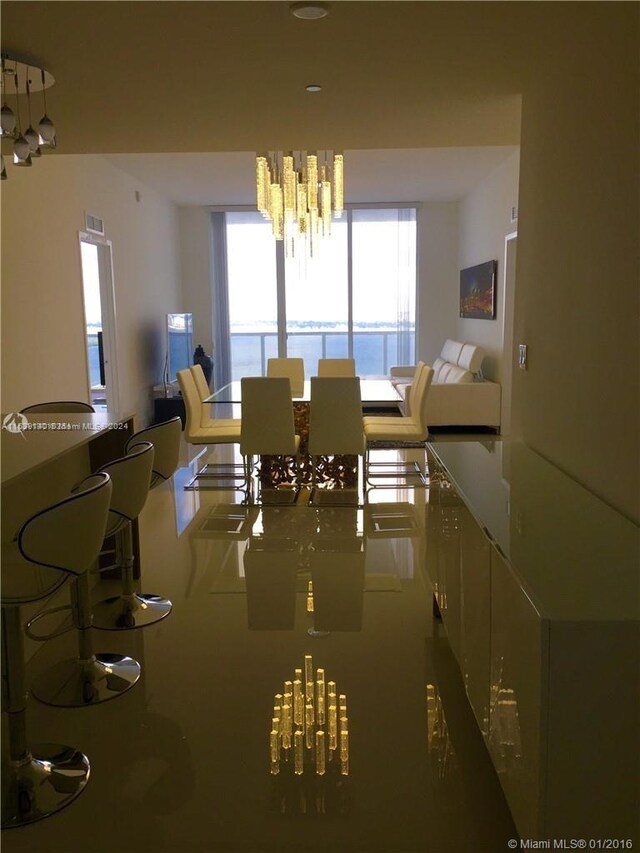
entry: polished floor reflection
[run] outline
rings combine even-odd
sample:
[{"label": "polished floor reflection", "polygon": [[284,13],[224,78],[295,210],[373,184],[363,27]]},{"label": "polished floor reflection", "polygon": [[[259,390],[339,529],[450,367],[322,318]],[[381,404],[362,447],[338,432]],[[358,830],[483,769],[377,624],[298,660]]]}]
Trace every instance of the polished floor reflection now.
[{"label": "polished floor reflection", "polygon": [[[309,851],[344,853],[494,853],[516,835],[501,789],[475,722],[446,636],[432,616],[432,591],[425,573],[427,488],[374,488],[365,507],[309,507],[303,500],[294,506],[243,506],[241,492],[183,491],[196,463],[150,494],[139,523],[145,592],[161,592],[174,602],[171,617],[139,631],[94,633],[95,650],[126,653],[140,661],[144,673],[135,689],[107,704],[83,709],[51,708],[29,698],[28,725],[32,741],[63,741],[83,750],[91,760],[91,780],[80,798],[65,810],[40,823],[3,833],[4,851],[91,853],[179,851],[183,853],[302,853]],[[349,698],[349,774],[296,775],[288,765],[276,776],[270,773],[270,736],[275,695],[309,654]],[[27,665],[28,681],[72,649],[76,638],[69,634],[45,644]],[[99,581],[93,600],[105,597],[114,582]]]}]

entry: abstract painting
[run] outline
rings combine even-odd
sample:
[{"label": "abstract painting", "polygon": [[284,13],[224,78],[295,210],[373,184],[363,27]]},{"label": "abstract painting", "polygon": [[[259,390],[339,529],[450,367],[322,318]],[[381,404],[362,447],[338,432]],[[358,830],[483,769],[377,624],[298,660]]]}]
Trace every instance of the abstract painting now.
[{"label": "abstract painting", "polygon": [[460,271],[460,318],[496,319],[496,286],[497,260],[493,260]]}]

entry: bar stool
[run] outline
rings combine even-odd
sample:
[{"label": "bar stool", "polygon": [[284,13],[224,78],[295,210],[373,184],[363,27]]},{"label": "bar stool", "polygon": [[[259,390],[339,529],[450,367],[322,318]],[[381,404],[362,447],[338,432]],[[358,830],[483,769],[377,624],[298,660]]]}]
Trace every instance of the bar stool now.
[{"label": "bar stool", "polygon": [[22,409],[21,414],[51,413],[55,414],[68,413],[95,413],[95,409],[91,404],[81,401],[51,401],[32,405]]},{"label": "bar stool", "polygon": [[65,806],[81,793],[89,778],[90,765],[86,756],[72,746],[48,743],[29,746],[26,731],[26,698],[23,636],[19,605],[47,598],[70,578],[85,576],[98,555],[104,535],[111,493],[109,475],[100,474],[88,478],[76,493],[34,515],[23,524],[15,540],[3,547],[2,630],[6,708],[8,715],[8,761],[3,770],[1,825],[3,829],[25,825],[49,816]]},{"label": "bar stool", "polygon": [[153,461],[150,485],[150,490],[171,478],[178,467],[181,435],[181,418],[177,416],[164,422],[152,425],[137,432],[128,440],[125,446],[125,453],[129,453],[135,445],[144,442],[150,442],[154,448]]},{"label": "bar stool", "polygon": [[122,593],[95,603],[93,623],[96,628],[108,630],[126,630],[144,627],[159,621],[170,614],[172,607],[172,602],[162,596],[136,592],[133,571],[134,558],[132,532],[132,523],[143,509],[153,477],[154,446],[151,442],[139,440],[132,444],[132,439],[128,442],[126,455],[104,466],[101,471],[109,474],[113,483],[113,491],[106,536],[117,535],[116,555],[122,574]]},{"label": "bar stool", "polygon": [[[42,611],[26,623],[25,631],[30,638],[39,641],[50,640],[74,628],[78,634],[78,655],[59,662],[35,678],[31,690],[32,695],[43,703],[59,707],[81,707],[98,704],[115,698],[134,686],[141,674],[141,668],[138,662],[129,656],[110,653],[94,654],[92,636],[92,611],[89,588],[89,570],[74,579],[71,588],[71,604]],[[72,610],[72,625],[58,629],[46,635],[38,635],[32,630],[38,621],[58,611],[68,610]],[[90,481],[103,475],[99,473],[86,478]]]}]

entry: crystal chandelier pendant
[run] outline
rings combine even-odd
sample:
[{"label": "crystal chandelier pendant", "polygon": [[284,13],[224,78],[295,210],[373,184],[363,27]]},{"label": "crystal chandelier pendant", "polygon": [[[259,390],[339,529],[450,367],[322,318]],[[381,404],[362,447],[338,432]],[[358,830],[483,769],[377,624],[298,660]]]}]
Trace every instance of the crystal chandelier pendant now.
[{"label": "crystal chandelier pendant", "polygon": [[14,112],[5,102],[0,110],[0,124],[1,136],[6,137],[13,138],[16,124],[16,120]]},{"label": "crystal chandelier pendant", "polygon": [[[45,90],[55,82],[53,76],[43,68],[12,57],[7,54],[1,54],[2,107],[0,109],[0,136],[13,139],[12,154],[13,165],[21,167],[32,167],[32,158],[41,157],[41,147],[56,148],[56,131],[54,123],[47,115],[46,98]],[[44,116],[36,127],[32,121],[31,95],[42,89],[44,109]],[[20,103],[26,94],[27,106],[27,127],[24,131],[21,116],[24,112],[24,104]],[[3,158],[0,174],[2,181],[7,179],[6,162]],[[15,102],[10,107],[7,101],[7,95],[15,96]],[[12,91],[8,93],[8,85],[12,86]]]},{"label": "crystal chandelier pendant", "polygon": [[13,164],[17,166],[28,167],[32,165],[31,153],[29,143],[25,137],[21,134],[14,142],[13,151]]},{"label": "crystal chandelier pendant", "polygon": [[13,111],[6,102],[6,76],[9,72],[5,65],[5,59],[3,55],[1,62],[1,80],[3,96],[3,102],[0,111],[0,136],[4,137],[13,138],[15,135],[16,121],[16,117]]},{"label": "crystal chandelier pendant", "polygon": [[256,155],[256,198],[257,208],[265,218],[271,221],[275,240],[285,240],[285,254],[291,257],[302,248],[312,256],[318,238],[330,236],[333,216],[341,217],[344,207],[344,155],[324,151],[320,155],[315,152],[305,153],[281,152],[265,153]]},{"label": "crystal chandelier pendant", "polygon": [[45,113],[43,117],[38,124],[39,139],[39,143],[42,147],[55,148],[56,146],[56,133],[54,124]]},{"label": "crystal chandelier pendant", "polygon": [[32,157],[41,157],[41,150],[39,146],[40,139],[38,134],[32,127],[31,111],[30,88],[29,79],[27,75],[26,84],[26,89],[28,109],[29,126],[23,135],[29,144],[30,152]]},{"label": "crystal chandelier pendant", "polygon": [[16,136],[13,147],[13,164],[17,166],[28,167],[32,165],[29,142],[27,141],[22,133],[19,104],[19,89],[17,69],[14,78],[16,97],[17,125]]},{"label": "crystal chandelier pendant", "polygon": [[24,137],[29,145],[30,151],[32,157],[40,157],[42,153],[39,144],[39,134],[32,128],[31,124],[24,133]]}]

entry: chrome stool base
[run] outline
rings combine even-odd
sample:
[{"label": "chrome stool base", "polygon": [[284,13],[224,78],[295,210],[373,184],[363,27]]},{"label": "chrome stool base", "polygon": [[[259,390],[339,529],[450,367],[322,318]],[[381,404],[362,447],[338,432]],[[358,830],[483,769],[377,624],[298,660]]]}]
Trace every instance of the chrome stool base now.
[{"label": "chrome stool base", "polygon": [[105,630],[127,630],[144,627],[164,619],[171,612],[172,602],[159,595],[139,594],[127,595],[123,594],[106,599],[94,605],[93,610],[93,627]]},{"label": "chrome stool base", "polygon": [[89,780],[90,770],[89,761],[85,755],[74,748],[64,745],[44,743],[35,745],[24,763],[8,762],[2,769],[2,829],[17,827],[43,819],[68,805],[81,793]]},{"label": "chrome stool base", "polygon": [[62,707],[80,707],[98,704],[115,698],[134,686],[141,674],[141,668],[138,662],[130,657],[114,654],[98,654],[88,661],[83,661],[78,658],[61,661],[35,679],[31,691],[32,695],[45,704]]}]

